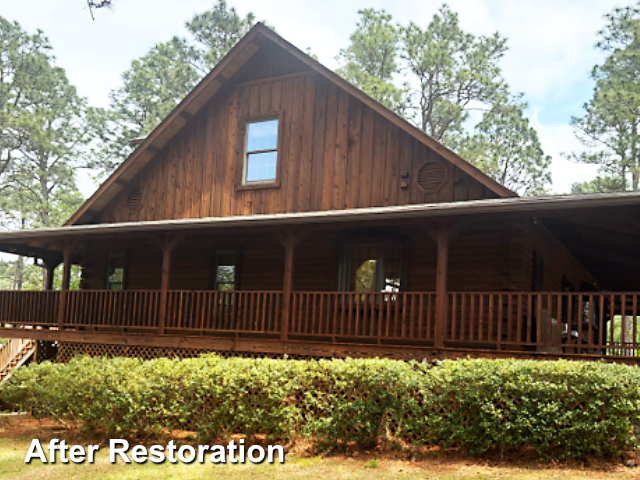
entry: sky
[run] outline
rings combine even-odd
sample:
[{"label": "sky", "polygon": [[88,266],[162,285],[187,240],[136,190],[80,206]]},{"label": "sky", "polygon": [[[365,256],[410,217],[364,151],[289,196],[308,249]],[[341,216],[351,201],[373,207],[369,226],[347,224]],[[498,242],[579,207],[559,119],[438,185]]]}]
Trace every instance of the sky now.
[{"label": "sky", "polygon": [[[593,84],[589,77],[592,67],[604,58],[595,47],[598,32],[604,25],[604,15],[619,6],[629,5],[633,1],[621,2],[605,0],[448,0],[449,7],[459,13],[461,28],[476,35],[489,35],[497,31],[508,39],[508,50],[501,62],[504,77],[514,91],[523,92],[529,105],[527,114],[538,133],[545,153],[552,156],[552,193],[569,193],[572,183],[594,179],[597,166],[575,164],[563,158],[562,153],[580,152],[584,148],[575,137],[569,123],[572,116],[582,116],[582,106],[592,96]],[[70,80],[92,105],[107,107],[110,91],[121,85],[121,75],[135,58],[142,56],[155,44],[187,33],[183,24],[194,15],[210,8],[215,0],[116,0],[112,11],[98,11],[93,21],[84,0],[0,0],[0,16],[19,23],[28,31],[42,30],[49,37],[58,65],[65,69]],[[414,22],[424,28],[443,2],[430,0],[325,0],[318,2],[303,2],[292,0],[228,0],[242,15],[251,12],[274,27],[280,35],[303,50],[309,47],[322,63],[332,69],[338,67],[335,57],[348,43],[358,17],[357,10],[365,8],[384,8],[400,23]],[[86,197],[97,187],[86,176],[81,176],[79,186]]]}]

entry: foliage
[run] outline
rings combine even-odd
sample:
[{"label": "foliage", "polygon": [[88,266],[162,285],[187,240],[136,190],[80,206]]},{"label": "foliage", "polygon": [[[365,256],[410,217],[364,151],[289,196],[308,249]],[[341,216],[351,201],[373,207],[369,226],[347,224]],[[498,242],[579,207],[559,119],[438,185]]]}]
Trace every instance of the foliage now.
[{"label": "foliage", "polygon": [[600,40],[597,45],[600,50],[608,55],[603,63],[594,67],[591,75],[596,83],[592,99],[584,105],[585,113],[583,117],[573,117],[572,122],[576,135],[589,151],[568,156],[578,162],[600,165],[599,177],[592,182],[574,185],[573,192],[579,193],[638,190],[640,181],[640,83],[640,9],[636,7],[617,8],[605,17],[608,23],[599,34]]},{"label": "foliage", "polygon": [[[76,187],[75,174],[76,170],[87,166],[86,158],[89,145],[95,136],[89,119],[99,112],[88,107],[85,99],[78,96],[76,90],[69,82],[63,69],[56,66],[48,40],[40,30],[33,35],[27,33],[16,23],[12,23],[0,17],[0,225],[4,228],[18,229],[55,226],[62,224],[83,200]],[[42,271],[36,267],[28,267],[21,257],[14,264],[11,287],[17,289],[34,287],[41,279],[34,282],[34,271],[42,277]]]},{"label": "foliage", "polygon": [[308,437],[327,448],[343,448],[349,441],[369,446],[385,435],[411,445],[466,446],[473,454],[500,448],[532,446],[544,457],[578,457],[615,454],[634,446],[633,426],[640,424],[640,372],[634,367],[613,364],[559,361],[479,360],[446,361],[436,365],[375,359],[306,361],[228,358],[209,355],[189,360],[155,360],[74,358],[68,365],[44,363],[17,370],[0,392],[3,401],[34,413],[79,422],[81,430],[100,431],[109,435],[140,436],[157,434],[164,428],[198,431],[201,441],[234,433],[265,434],[270,438],[291,439],[299,436]]},{"label": "foliage", "polygon": [[[456,151],[490,176],[514,191],[531,195],[544,193],[550,181],[550,158],[543,153],[536,133],[524,115],[525,103],[521,101],[522,95],[510,96],[508,87],[502,78],[499,61],[507,49],[506,40],[497,33],[487,37],[477,37],[461,30],[458,15],[444,4],[425,29],[413,22],[406,25],[393,24],[391,16],[383,10],[365,9],[359,11],[360,18],[350,39],[349,47],[340,51],[337,58],[342,64],[337,73],[383,104],[413,121],[426,133]],[[468,133],[473,110],[483,111],[482,120],[476,125],[473,133]],[[405,82],[400,88],[394,83],[404,73]]]},{"label": "foliage", "polygon": [[398,63],[397,65],[399,32],[392,22],[392,16],[384,10],[365,9],[358,11],[360,18],[356,25],[356,30],[350,37],[351,44],[346,48],[341,50],[336,59],[343,64],[337,73],[372,97],[398,113],[404,113],[403,91],[392,83],[394,74],[398,74]]},{"label": "foliage", "polygon": [[516,98],[516,102],[498,105],[483,114],[482,120],[476,125],[474,134],[461,138],[458,151],[463,157],[495,180],[518,194],[527,195],[544,194],[551,181],[550,169],[551,157],[544,155],[537,133],[523,113],[526,104],[520,103]]},{"label": "foliage", "polygon": [[506,40],[497,33],[489,37],[477,37],[462,30],[459,25],[458,15],[445,4],[433,18],[428,27],[424,30],[413,22],[401,29],[402,56],[419,87],[413,91],[413,105],[417,116],[416,121],[420,128],[436,140],[447,142],[447,133],[460,132],[471,108],[480,108],[501,102],[506,98],[507,88],[501,77],[501,71],[498,62],[506,50]]}]

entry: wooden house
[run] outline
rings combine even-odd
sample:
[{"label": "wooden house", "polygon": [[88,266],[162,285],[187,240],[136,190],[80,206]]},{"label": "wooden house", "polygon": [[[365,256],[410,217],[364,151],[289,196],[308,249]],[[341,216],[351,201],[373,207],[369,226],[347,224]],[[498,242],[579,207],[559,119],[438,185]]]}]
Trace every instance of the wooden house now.
[{"label": "wooden house", "polygon": [[[258,23],[137,148],[62,228],[0,233],[0,250],[36,258],[49,273],[45,291],[0,292],[0,337],[56,342],[64,352],[145,352],[151,356],[170,349],[306,356],[374,356],[423,359],[466,356],[601,358],[634,361],[638,350],[637,320],[640,285],[640,194],[627,194],[521,198]],[[82,266],[81,290],[69,290],[70,265]],[[62,290],[52,290],[51,271],[62,263],[64,273]]]}]

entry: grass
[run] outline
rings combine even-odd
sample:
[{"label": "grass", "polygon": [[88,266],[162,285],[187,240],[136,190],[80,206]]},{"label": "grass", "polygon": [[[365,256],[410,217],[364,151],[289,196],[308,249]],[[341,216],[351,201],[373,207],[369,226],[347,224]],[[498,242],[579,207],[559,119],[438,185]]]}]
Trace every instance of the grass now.
[{"label": "grass", "polygon": [[98,480],[120,479],[127,480],[202,479],[243,480],[248,478],[258,480],[291,480],[301,478],[323,480],[374,480],[378,479],[437,480],[539,480],[546,479],[569,480],[585,479],[596,480],[624,480],[638,478],[638,470],[625,467],[619,463],[608,463],[602,462],[586,467],[582,465],[542,465],[535,461],[499,462],[456,455],[446,455],[441,452],[433,452],[426,461],[412,461],[400,460],[389,455],[362,452],[358,455],[349,457],[340,456],[325,458],[316,456],[304,457],[288,454],[285,465],[238,465],[216,466],[209,463],[188,465],[177,464],[111,465],[108,460],[108,449],[104,446],[98,454],[95,464],[76,465],[67,464],[44,465],[34,460],[31,465],[24,464],[24,459],[32,438],[39,438],[43,443],[54,437],[67,439],[67,444],[86,444],[94,443],[79,440],[67,432],[55,431],[53,425],[12,417],[0,418],[0,479],[25,480],[45,478],[51,480],[75,479]]}]

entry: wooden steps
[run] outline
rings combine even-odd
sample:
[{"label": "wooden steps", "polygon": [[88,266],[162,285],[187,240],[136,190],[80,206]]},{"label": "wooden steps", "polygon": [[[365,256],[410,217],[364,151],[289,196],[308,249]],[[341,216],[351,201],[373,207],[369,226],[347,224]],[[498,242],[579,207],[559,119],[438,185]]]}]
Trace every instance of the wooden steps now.
[{"label": "wooden steps", "polygon": [[0,385],[9,378],[15,369],[23,365],[34,355],[35,351],[36,341],[29,339],[10,339],[0,347]]}]

